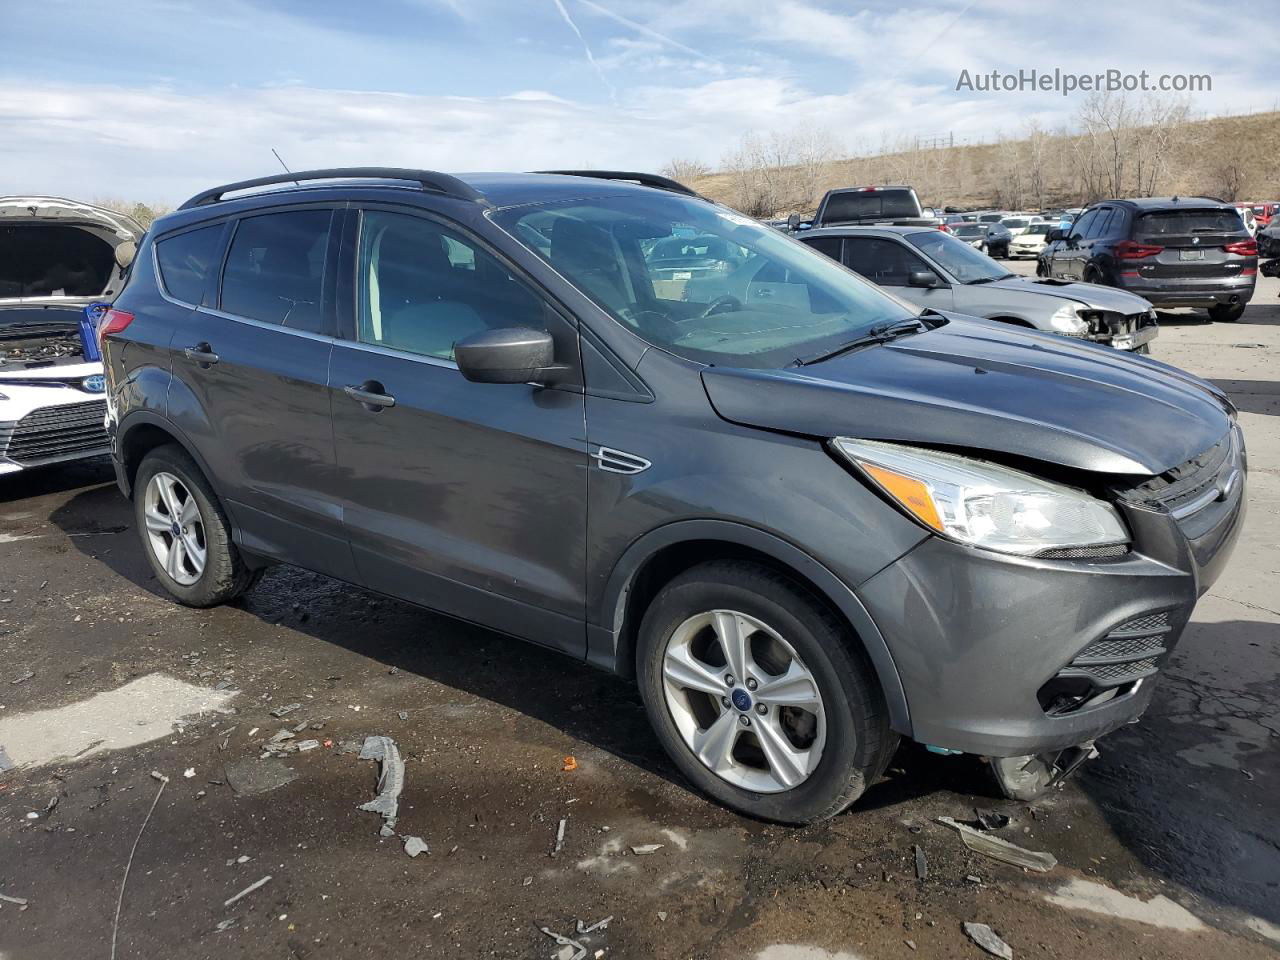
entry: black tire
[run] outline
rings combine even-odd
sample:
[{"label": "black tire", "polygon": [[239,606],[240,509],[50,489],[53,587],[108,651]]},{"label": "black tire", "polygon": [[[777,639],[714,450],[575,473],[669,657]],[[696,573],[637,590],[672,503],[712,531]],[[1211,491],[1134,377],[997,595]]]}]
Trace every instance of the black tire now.
[{"label": "black tire", "polygon": [[[651,603],[641,622],[636,665],[641,693],[657,736],[679,769],[699,789],[721,803],[751,817],[786,824],[807,824],[833,817],[858,799],[882,774],[898,744],[898,736],[889,730],[887,707],[870,660],[846,626],[806,589],[778,572],[748,561],[715,561],[699,565],[674,578]],[[668,642],[678,627],[693,615],[716,609],[735,610],[757,619],[786,638],[816,682],[826,710],[826,741],[818,764],[806,780],[783,792],[757,793],[728,782],[703,765],[686,744],[669,710],[663,688],[663,662]]]},{"label": "black tire", "polygon": [[[133,486],[134,514],[144,552],[159,583],[179,602],[190,607],[204,608],[222,604],[238,596],[254,585],[260,577],[262,571],[249,569],[232,541],[231,527],[214,491],[190,455],[176,444],[166,444],[148,452],[139,466]],[[195,582],[188,584],[179,583],[165,570],[150,542],[144,509],[145,492],[155,475],[164,472],[178,478],[195,500],[203,527],[206,555],[204,570]]]},{"label": "black tire", "polygon": [[1038,259],[1036,267],[1036,276],[1043,278],[1048,277],[1048,271],[1044,261]]},{"label": "black tire", "polygon": [[1212,322],[1234,322],[1240,319],[1245,310],[1245,304],[1217,304],[1209,308],[1209,317]]},{"label": "black tire", "polygon": [[1106,279],[1098,268],[1091,266],[1085,270],[1083,277],[1084,282],[1099,285],[1106,285]]},{"label": "black tire", "polygon": [[1137,347],[1132,352],[1139,355],[1150,355],[1151,351],[1150,344],[1143,344]]}]

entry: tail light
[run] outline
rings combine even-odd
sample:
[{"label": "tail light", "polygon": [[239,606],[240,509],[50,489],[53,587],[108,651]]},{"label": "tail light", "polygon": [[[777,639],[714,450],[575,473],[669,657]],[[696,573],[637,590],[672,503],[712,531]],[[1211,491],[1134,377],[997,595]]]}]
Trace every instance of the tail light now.
[{"label": "tail light", "polygon": [[122,332],[132,323],[135,318],[134,314],[112,308],[105,313],[97,331],[97,336],[100,346],[108,336]]},{"label": "tail light", "polygon": [[1248,239],[1226,244],[1223,248],[1225,252],[1245,256],[1256,256],[1258,253],[1258,245],[1256,239]]},{"label": "tail light", "polygon": [[943,232],[950,233],[952,232],[949,226],[944,223],[939,223],[937,229]]},{"label": "tail light", "polygon": [[1157,245],[1143,244],[1128,240],[1117,243],[1114,249],[1115,256],[1122,260],[1129,260],[1142,259],[1162,253],[1164,247]]}]

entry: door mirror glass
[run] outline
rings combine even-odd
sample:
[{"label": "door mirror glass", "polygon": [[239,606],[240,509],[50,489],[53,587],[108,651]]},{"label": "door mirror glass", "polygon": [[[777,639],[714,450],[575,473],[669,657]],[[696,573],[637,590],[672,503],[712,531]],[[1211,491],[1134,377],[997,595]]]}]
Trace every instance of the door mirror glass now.
[{"label": "door mirror glass", "polygon": [[801,223],[801,215],[797,212],[793,212],[787,219],[787,226],[790,231],[794,232],[799,230]]},{"label": "door mirror glass", "polygon": [[551,383],[568,368],[555,364],[553,339],[549,331],[518,327],[485,331],[475,334],[457,343],[454,348],[454,358],[459,370],[467,380],[483,383]]},{"label": "door mirror glass", "polygon": [[1061,240],[1065,238],[1066,234],[1064,230],[1059,228],[1051,228],[1047,234],[1047,242],[1052,242]]},{"label": "door mirror glass", "polygon": [[931,288],[939,286],[941,282],[939,277],[934,272],[927,270],[914,270],[909,273],[908,281],[908,285],[912,287]]}]

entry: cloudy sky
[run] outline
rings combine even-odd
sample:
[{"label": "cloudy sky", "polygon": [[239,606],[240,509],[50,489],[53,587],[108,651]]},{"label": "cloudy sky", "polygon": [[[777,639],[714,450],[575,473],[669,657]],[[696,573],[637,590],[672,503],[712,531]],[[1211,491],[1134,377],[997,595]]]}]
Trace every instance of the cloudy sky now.
[{"label": "cloudy sky", "polygon": [[52,193],[87,199],[107,196],[173,203],[212,183],[275,172],[274,146],[293,168],[370,163],[464,170],[585,166],[655,169],[676,155],[715,164],[743,135],[817,124],[850,152],[865,152],[899,136],[990,138],[1034,118],[1050,128],[1069,121],[1082,99],[1050,93],[980,93],[955,90],[960,71],[1054,69],[1083,73],[1107,70],[1211,74],[1213,92],[1193,96],[1193,108],[1206,114],[1278,108],[1280,60],[1252,43],[1232,12],[1207,0],[1169,0],[1141,5],[1095,0],[948,0],[927,4],[806,0],[219,0],[0,0],[0,193]]}]

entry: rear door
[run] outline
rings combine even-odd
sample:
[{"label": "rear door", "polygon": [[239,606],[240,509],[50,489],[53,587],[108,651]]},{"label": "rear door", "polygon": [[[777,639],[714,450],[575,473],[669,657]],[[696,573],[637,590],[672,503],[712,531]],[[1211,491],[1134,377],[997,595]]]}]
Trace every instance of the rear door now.
[{"label": "rear door", "polygon": [[1142,281],[1178,279],[1193,283],[1198,280],[1209,282],[1233,279],[1242,275],[1244,270],[1256,266],[1256,258],[1229,251],[1229,245],[1250,240],[1237,211],[1223,208],[1204,208],[1156,211],[1137,216],[1134,222],[1133,239],[1136,243],[1159,251],[1127,263],[1125,269],[1136,270]]},{"label": "rear door", "polygon": [[227,222],[228,243],[218,279],[205,299],[175,331],[171,340],[173,380],[169,393],[169,415],[194,443],[236,525],[243,546],[266,557],[297,562],[343,579],[353,579],[353,568],[338,501],[327,381],[334,320],[332,286],[343,210],[340,204],[305,205],[278,208]]},{"label": "rear door", "polygon": [[[417,211],[369,206],[354,217],[344,248],[342,309],[343,337],[335,347],[330,381],[337,462],[343,476],[343,514],[361,580],[371,588],[582,656],[584,651],[587,450],[577,328],[508,262],[459,226]],[[473,333],[507,327],[547,328],[555,337],[557,361],[573,366],[571,381],[555,387],[467,382],[453,360],[454,345]]]}]

